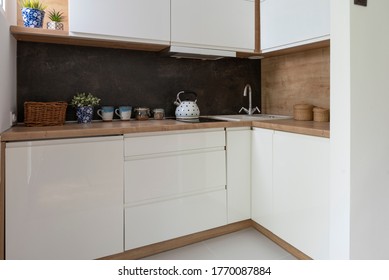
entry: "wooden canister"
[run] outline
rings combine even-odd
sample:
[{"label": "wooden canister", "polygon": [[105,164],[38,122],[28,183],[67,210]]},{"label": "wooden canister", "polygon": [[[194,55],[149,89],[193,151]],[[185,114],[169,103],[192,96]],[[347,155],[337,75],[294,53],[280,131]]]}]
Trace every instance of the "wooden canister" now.
[{"label": "wooden canister", "polygon": [[295,105],[294,106],[294,119],[296,120],[307,121],[311,121],[313,118],[313,105],[307,104],[297,104]]},{"label": "wooden canister", "polygon": [[319,122],[329,122],[329,109],[317,107],[314,107],[313,110],[313,120]]}]

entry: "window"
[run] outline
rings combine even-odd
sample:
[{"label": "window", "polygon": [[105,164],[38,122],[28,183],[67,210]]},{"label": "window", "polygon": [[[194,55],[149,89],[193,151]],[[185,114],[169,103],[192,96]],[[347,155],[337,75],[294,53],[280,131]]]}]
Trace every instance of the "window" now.
[{"label": "window", "polygon": [[5,0],[0,0],[0,7],[4,12],[5,10]]}]

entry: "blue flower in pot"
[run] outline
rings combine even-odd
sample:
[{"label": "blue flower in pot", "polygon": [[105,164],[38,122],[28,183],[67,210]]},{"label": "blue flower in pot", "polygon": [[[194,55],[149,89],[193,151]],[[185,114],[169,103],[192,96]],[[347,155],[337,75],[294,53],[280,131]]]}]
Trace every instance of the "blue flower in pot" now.
[{"label": "blue flower in pot", "polygon": [[88,123],[92,122],[93,116],[93,107],[99,105],[100,99],[94,96],[90,93],[77,93],[73,98],[71,102],[71,105],[77,109],[76,114],[78,123]]}]

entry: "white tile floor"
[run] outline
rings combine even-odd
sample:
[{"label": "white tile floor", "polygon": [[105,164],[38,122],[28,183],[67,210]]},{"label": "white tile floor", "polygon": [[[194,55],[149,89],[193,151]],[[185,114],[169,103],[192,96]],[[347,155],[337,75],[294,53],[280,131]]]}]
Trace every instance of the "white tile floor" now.
[{"label": "white tile floor", "polygon": [[249,228],[240,231],[204,241],[173,250],[151,256],[143,259],[154,260],[295,260],[296,258],[283,249],[253,228]]}]

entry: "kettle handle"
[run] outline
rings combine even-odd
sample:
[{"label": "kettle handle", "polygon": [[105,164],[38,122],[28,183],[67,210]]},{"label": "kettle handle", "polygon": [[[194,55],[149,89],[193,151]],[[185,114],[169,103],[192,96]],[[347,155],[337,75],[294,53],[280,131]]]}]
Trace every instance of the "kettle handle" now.
[{"label": "kettle handle", "polygon": [[191,91],[187,91],[183,90],[184,91],[180,91],[177,95],[177,99],[175,103],[178,102],[180,105],[181,101],[179,97],[181,95],[179,94],[185,93],[189,93],[194,95],[195,97],[195,101],[193,102],[197,103],[197,94],[195,92]]}]

